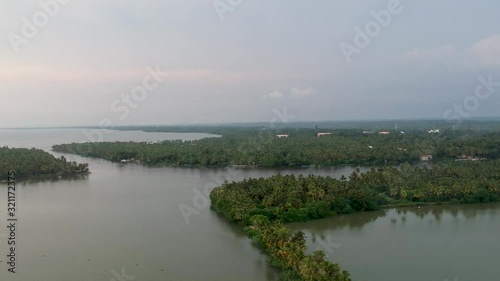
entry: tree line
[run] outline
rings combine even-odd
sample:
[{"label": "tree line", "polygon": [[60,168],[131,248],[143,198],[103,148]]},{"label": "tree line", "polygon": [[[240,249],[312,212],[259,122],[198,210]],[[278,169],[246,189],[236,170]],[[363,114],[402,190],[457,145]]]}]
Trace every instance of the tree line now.
[{"label": "tree line", "polygon": [[9,171],[16,171],[16,177],[21,178],[46,175],[64,175],[88,173],[89,171],[87,163],[78,163],[66,160],[64,156],[57,158],[49,153],[39,149],[35,149],[0,147],[0,171],[6,174]]},{"label": "tree line", "polygon": [[369,211],[385,205],[397,205],[435,203],[478,203],[495,202],[500,200],[500,159],[491,161],[465,161],[436,164],[431,167],[404,164],[399,167],[390,167],[386,166],[363,173],[355,171],[348,177],[335,178],[310,175],[306,176],[284,175],[279,174],[268,178],[251,178],[238,182],[226,183],[211,192],[212,206],[232,221],[246,225],[253,215],[263,215],[272,220],[279,220],[285,222],[306,221],[312,219],[324,218],[333,214],[346,214],[358,211]]},{"label": "tree line", "polygon": [[[379,135],[375,132],[364,132],[352,129],[324,130],[332,133],[332,135],[317,137],[318,129],[274,129],[234,128],[224,130],[222,137],[204,139],[193,141],[165,141],[154,143],[121,142],[77,143],[57,145],[53,146],[54,151],[65,153],[73,153],[88,157],[96,157],[116,162],[133,158],[145,164],[173,166],[212,166],[219,167],[236,165],[270,167],[336,166],[341,165],[370,165],[412,163],[419,161],[422,155],[432,155],[433,161],[452,160],[463,157],[478,159],[500,159],[500,131],[475,131],[471,130],[449,131],[433,134],[421,130],[393,133],[389,135]],[[277,134],[288,134],[288,138],[277,138]]]},{"label": "tree line", "polygon": [[350,280],[348,273],[342,271],[338,265],[327,261],[323,252],[319,251],[309,255],[305,254],[305,242],[303,232],[293,233],[282,223],[311,220],[339,214],[348,214],[353,212],[374,210],[382,206],[409,204],[442,203],[483,203],[500,201],[500,159],[490,161],[465,161],[437,164],[432,167],[403,164],[398,168],[386,166],[363,173],[355,171],[348,177],[335,178],[311,175],[307,176],[283,175],[279,174],[268,178],[248,179],[238,182],[227,182],[213,189],[210,195],[213,209],[230,220],[244,226],[247,233],[257,241],[270,257],[273,264],[283,269],[283,280]]},{"label": "tree line", "polygon": [[280,222],[271,222],[267,217],[260,215],[256,215],[251,218],[250,224],[245,229],[246,233],[259,244],[262,249],[270,256],[271,264],[282,269],[281,280],[286,281],[350,281],[351,279],[348,272],[342,270],[338,264],[328,261],[323,251],[315,251],[311,254],[306,254],[307,247],[306,246],[305,234],[301,231],[293,233],[290,229]]}]

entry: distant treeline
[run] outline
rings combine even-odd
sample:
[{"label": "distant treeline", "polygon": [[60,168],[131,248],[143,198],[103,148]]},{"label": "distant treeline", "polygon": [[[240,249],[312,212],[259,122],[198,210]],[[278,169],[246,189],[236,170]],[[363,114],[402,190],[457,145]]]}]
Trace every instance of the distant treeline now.
[{"label": "distant treeline", "polygon": [[[101,158],[116,162],[132,158],[146,164],[176,166],[220,166],[243,165],[266,167],[336,166],[341,165],[369,165],[394,164],[419,161],[422,155],[432,155],[433,160],[457,159],[463,157],[493,159],[500,158],[500,132],[466,130],[452,131],[443,131],[431,134],[426,131],[393,132],[388,135],[379,135],[377,131],[364,132],[352,129],[325,130],[307,129],[282,129],[268,130],[249,128],[232,128],[222,132],[222,138],[210,138],[194,141],[165,141],[157,143],[143,143],[127,142],[72,144],[55,145],[53,149],[58,152],[78,154],[84,156]],[[329,132],[333,134],[317,137],[317,132]],[[288,138],[277,138],[277,134],[288,134]]]},{"label": "distant treeline", "polygon": [[222,214],[229,220],[244,225],[247,233],[256,240],[263,249],[270,255],[272,264],[283,269],[282,280],[350,280],[349,274],[340,270],[339,266],[328,261],[323,251],[317,251],[310,255],[306,254],[305,238],[302,232],[293,233],[283,223],[323,218],[331,215],[373,210],[379,207],[394,204],[414,204],[448,202],[453,203],[482,203],[500,201],[500,160],[493,161],[457,162],[435,165],[431,168],[403,164],[400,168],[385,167],[362,173],[355,171],[347,178],[343,177],[339,179],[311,175],[307,176],[282,175],[278,174],[270,178],[246,179],[240,182],[227,182],[210,193],[213,209]]},{"label": "distant treeline", "polygon": [[330,121],[290,122],[284,123],[279,119],[275,121],[265,122],[241,123],[216,124],[206,125],[168,125],[146,126],[118,126],[114,128],[115,130],[132,131],[138,130],[148,132],[191,132],[221,134],[238,129],[251,129],[260,130],[264,128],[282,128],[284,127],[294,129],[345,129],[368,130],[394,130],[396,126],[401,130],[419,130],[426,131],[434,128],[438,128],[444,130],[452,130],[453,128],[461,130],[483,130],[496,131],[500,130],[500,117],[495,118],[485,118],[456,120],[430,119],[400,120],[382,120],[360,121]]},{"label": "distant treeline", "polygon": [[50,175],[64,175],[88,173],[88,164],[79,164],[75,162],[68,162],[63,156],[60,158],[56,158],[52,155],[42,150],[33,148],[32,149],[0,147],[0,171],[6,175],[8,171],[15,171],[17,178],[23,178],[35,176]]}]

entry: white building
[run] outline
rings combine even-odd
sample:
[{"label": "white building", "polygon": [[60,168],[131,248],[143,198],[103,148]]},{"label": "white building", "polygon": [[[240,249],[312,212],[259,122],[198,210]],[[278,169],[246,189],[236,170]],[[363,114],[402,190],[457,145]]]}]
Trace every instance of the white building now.
[{"label": "white building", "polygon": [[327,135],[331,135],[333,133],[317,133],[318,138],[319,137]]}]

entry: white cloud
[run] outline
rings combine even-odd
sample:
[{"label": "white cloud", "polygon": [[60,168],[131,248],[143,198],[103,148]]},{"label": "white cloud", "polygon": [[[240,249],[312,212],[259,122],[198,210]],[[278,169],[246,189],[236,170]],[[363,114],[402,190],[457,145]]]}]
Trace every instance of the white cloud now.
[{"label": "white cloud", "polygon": [[500,34],[496,34],[489,37],[482,39],[468,47],[461,49],[451,45],[446,45],[424,49],[415,49],[409,52],[405,53],[403,61],[420,64],[444,64],[456,66],[464,66],[483,67],[500,66]]},{"label": "white cloud", "polygon": [[300,89],[298,88],[292,88],[290,92],[291,97],[294,98],[300,99],[301,98],[305,98],[311,96],[315,94],[315,91],[311,88]]},{"label": "white cloud", "polygon": [[497,34],[481,40],[476,43],[470,48],[469,52],[473,59],[479,64],[485,66],[500,66],[500,34]]},{"label": "white cloud", "polygon": [[262,98],[267,99],[280,99],[284,97],[284,94],[280,91],[277,90],[273,92],[266,95],[262,96]]}]

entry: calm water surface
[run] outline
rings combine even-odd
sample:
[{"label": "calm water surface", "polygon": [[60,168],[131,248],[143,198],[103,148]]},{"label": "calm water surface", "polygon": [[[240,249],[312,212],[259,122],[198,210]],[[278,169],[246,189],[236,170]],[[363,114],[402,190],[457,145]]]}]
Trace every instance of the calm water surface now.
[{"label": "calm water surface", "polygon": [[312,250],[321,249],[327,253],[330,260],[338,263],[352,274],[353,280],[414,281],[428,280],[471,281],[477,280],[488,281],[500,280],[500,204],[484,204],[478,205],[429,206],[418,208],[403,208],[383,210],[336,217],[304,223],[293,223],[292,229],[304,231],[308,237],[308,248]]},{"label": "calm water surface", "polygon": [[[5,259],[7,248],[4,227],[0,228],[0,280],[25,281],[90,281],[133,280],[137,281],[148,280],[228,280],[276,280],[276,271],[267,264],[266,259],[237,226],[230,224],[209,209],[206,198],[197,195],[224,180],[239,180],[250,177],[267,177],[276,173],[311,174],[338,176],[352,173],[352,168],[292,170],[153,168],[133,164],[125,165],[71,155],[64,155],[69,160],[89,163],[92,174],[82,177],[19,183],[18,274],[8,274]],[[500,231],[499,204],[446,208],[429,208],[415,214],[410,210],[365,213],[293,225],[294,229],[302,229],[308,234],[310,249],[326,246],[331,258],[350,271],[355,280],[453,280],[456,276],[461,280],[497,280],[499,253],[498,235]],[[48,151],[53,144],[86,141],[81,130],[66,129],[62,130],[0,130],[0,146],[37,147]],[[105,134],[105,141],[153,141],[165,139],[197,139],[211,136],[203,134],[152,133],[111,131]],[[196,208],[196,213],[184,219],[179,209],[180,205]],[[0,210],[6,210],[6,195],[0,186]],[[6,223],[5,212],[0,212],[0,226]]]}]

